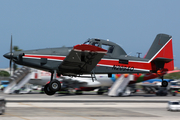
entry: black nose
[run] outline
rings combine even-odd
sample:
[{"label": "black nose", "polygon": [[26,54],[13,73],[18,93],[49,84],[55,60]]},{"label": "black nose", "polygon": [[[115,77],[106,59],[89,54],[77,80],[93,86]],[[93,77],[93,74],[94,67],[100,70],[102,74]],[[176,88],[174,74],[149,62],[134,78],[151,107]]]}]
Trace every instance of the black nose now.
[{"label": "black nose", "polygon": [[4,54],[3,56],[8,59],[10,59],[11,55],[10,51],[9,53]]}]

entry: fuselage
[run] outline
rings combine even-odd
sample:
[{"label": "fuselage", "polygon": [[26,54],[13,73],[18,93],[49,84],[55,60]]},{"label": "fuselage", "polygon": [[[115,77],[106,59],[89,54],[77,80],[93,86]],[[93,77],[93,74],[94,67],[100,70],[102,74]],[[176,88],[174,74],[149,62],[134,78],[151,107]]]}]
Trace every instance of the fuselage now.
[{"label": "fuselage", "polygon": [[[17,56],[19,57],[14,57],[13,61],[18,64],[34,68],[51,72],[51,71],[56,70],[61,74],[63,74],[63,71],[59,70],[58,68],[69,53],[73,48],[71,47],[62,47],[58,48],[51,48],[43,49],[31,50],[14,52],[13,55],[13,56]],[[93,70],[85,74],[91,74],[92,72],[98,74],[106,74],[110,73],[114,74],[123,73],[146,73],[150,71],[151,67],[151,66],[148,61],[148,59],[139,58],[126,55],[127,54],[122,55],[118,55],[116,51],[122,50],[123,49],[118,46],[115,46],[114,44],[114,52],[105,54],[103,58],[102,58]],[[21,59],[20,56],[20,54],[24,54]]]}]

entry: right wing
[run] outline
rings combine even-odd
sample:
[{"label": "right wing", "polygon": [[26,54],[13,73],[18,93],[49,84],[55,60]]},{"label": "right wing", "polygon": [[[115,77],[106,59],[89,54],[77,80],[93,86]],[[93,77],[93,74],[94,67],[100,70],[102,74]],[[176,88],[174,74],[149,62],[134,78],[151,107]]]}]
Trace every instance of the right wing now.
[{"label": "right wing", "polygon": [[107,54],[107,50],[102,49],[102,48],[91,45],[81,44],[83,45],[78,45],[74,46],[74,47],[70,52],[59,66],[59,70],[62,72],[64,72],[60,74],[67,75],[71,75],[73,76],[79,74],[90,73],[92,70],[98,63],[105,54],[106,52]]}]

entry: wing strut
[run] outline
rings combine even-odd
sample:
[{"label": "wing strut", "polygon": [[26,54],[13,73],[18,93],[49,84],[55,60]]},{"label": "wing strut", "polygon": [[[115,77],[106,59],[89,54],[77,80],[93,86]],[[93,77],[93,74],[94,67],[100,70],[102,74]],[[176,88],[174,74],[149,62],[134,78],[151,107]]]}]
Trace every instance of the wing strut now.
[{"label": "wing strut", "polygon": [[95,75],[94,70],[93,70],[91,74],[92,81],[94,82],[94,77],[96,81],[97,80]]}]

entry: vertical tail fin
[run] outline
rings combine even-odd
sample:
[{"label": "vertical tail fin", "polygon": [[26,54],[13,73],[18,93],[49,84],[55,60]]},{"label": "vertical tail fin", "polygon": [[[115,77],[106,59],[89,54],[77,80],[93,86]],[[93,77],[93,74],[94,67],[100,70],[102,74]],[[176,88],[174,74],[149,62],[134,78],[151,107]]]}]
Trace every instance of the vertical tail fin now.
[{"label": "vertical tail fin", "polygon": [[174,70],[173,52],[172,41],[172,36],[171,36],[164,34],[158,34],[155,39],[148,52],[145,57],[147,59],[149,59],[152,64],[152,65],[155,71],[156,70],[163,68],[169,70],[167,71]]}]

